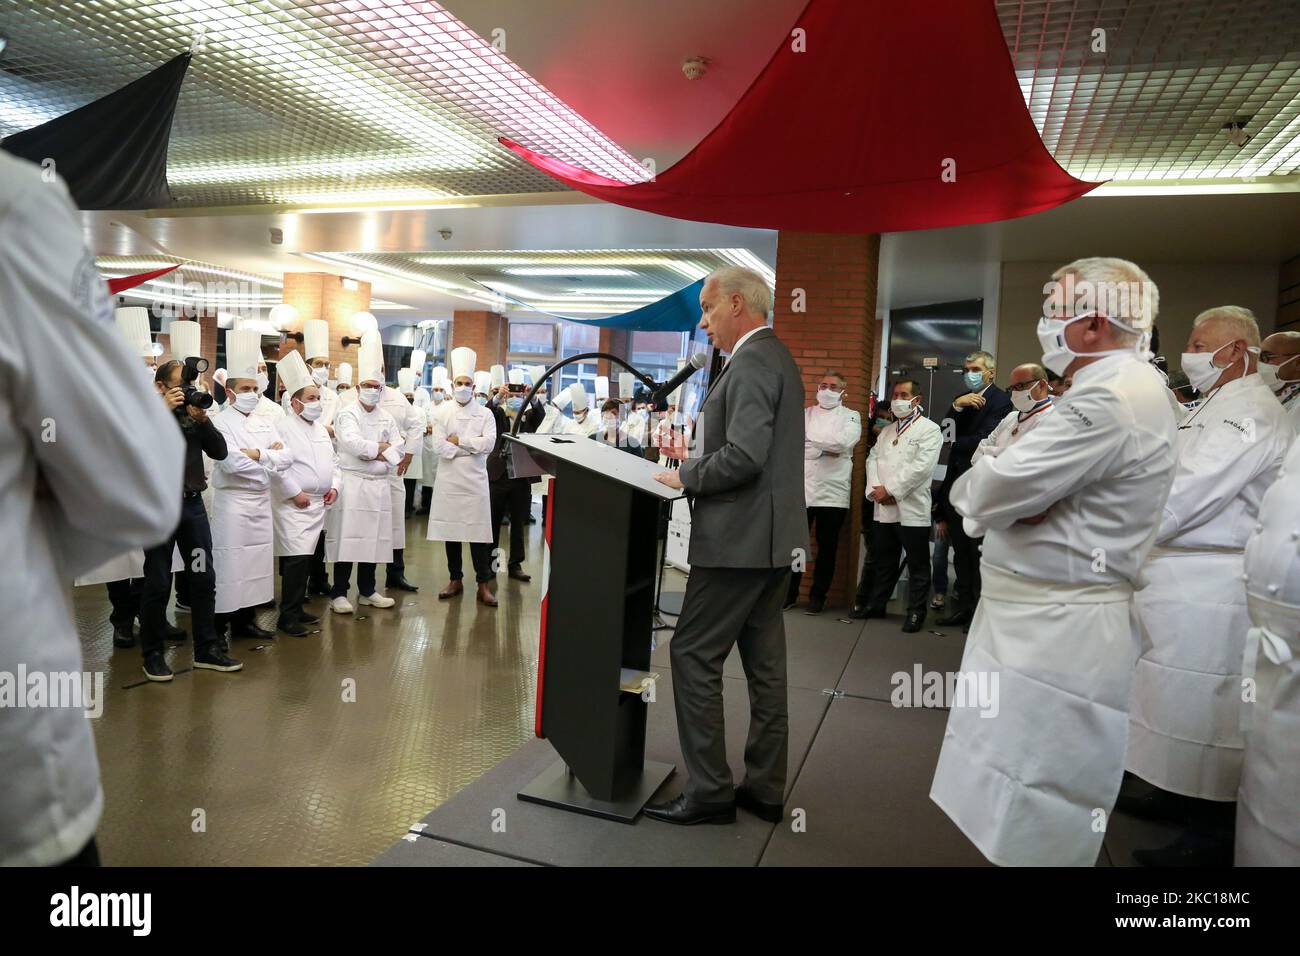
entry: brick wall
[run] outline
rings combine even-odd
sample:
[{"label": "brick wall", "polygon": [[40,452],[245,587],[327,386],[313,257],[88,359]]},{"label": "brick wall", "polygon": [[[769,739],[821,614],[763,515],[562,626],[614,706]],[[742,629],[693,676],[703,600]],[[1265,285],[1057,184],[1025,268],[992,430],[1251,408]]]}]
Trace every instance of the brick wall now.
[{"label": "brick wall", "polygon": [[[864,499],[864,467],[869,429],[866,409],[876,364],[876,295],[880,236],[795,233],[782,231],[778,238],[774,331],[790,349],[803,375],[806,406],[814,403],[820,377],[829,367],[847,378],[846,405],[861,413],[865,434],[855,450],[850,517],[842,533],[834,581],[828,597],[828,607],[850,606],[856,586]],[[802,312],[797,310],[796,290],[803,290]],[[811,573],[805,573],[803,583],[804,597],[811,583]]]},{"label": "brick wall", "polygon": [[456,310],[453,315],[447,359],[448,373],[451,374],[451,349],[465,347],[472,348],[476,352],[478,370],[487,371],[495,364],[506,365],[509,340],[508,320],[502,315],[488,311],[474,310]]},{"label": "brick wall", "polygon": [[[599,342],[598,351],[605,352],[619,357],[626,361],[630,361],[630,349],[631,333],[625,330],[601,327],[599,331]],[[597,374],[611,379],[611,394],[617,395],[617,374],[623,369],[613,366],[609,360],[602,359],[597,361]]]},{"label": "brick wall", "polygon": [[[283,301],[297,309],[298,323],[284,331],[301,332],[303,319],[323,319],[329,323],[329,347],[332,366],[336,369],[340,362],[348,362],[353,368],[353,382],[356,383],[358,346],[354,343],[345,349],[342,344],[342,338],[356,335],[351,323],[352,316],[359,311],[368,311],[371,303],[371,283],[357,279],[357,289],[348,289],[343,286],[343,277],[322,273],[286,273],[283,277]],[[296,340],[286,340],[285,346],[276,353],[266,356],[275,361],[290,349],[303,349]],[[391,376],[395,382],[395,370]]]}]

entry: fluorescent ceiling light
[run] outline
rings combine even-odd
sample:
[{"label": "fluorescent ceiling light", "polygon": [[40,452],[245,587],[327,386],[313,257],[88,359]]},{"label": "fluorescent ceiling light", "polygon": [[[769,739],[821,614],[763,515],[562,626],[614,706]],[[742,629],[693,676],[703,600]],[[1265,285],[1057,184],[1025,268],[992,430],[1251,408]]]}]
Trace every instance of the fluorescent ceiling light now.
[{"label": "fluorescent ceiling light", "polygon": [[509,274],[521,276],[635,276],[635,272],[631,270],[622,268],[579,266],[570,267],[560,266],[534,266],[505,268],[503,271]]}]

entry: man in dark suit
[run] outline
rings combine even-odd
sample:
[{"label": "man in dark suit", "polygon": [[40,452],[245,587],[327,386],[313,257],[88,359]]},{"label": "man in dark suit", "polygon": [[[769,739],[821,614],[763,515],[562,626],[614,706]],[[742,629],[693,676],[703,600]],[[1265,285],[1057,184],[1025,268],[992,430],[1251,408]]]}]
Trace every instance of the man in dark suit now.
[{"label": "man in dark suit", "polygon": [[510,519],[510,544],[508,562],[508,576],[527,584],[532,578],[521,568],[525,557],[525,537],[531,504],[531,485],[536,479],[510,477],[502,451],[513,424],[513,416],[522,416],[520,433],[535,432],[544,417],[544,407],[535,398],[528,408],[522,408],[523,395],[510,392],[509,387],[503,384],[494,392],[487,405],[493,414],[497,430],[497,442],[487,462],[494,548],[499,545],[500,532],[504,517],[508,514]]},{"label": "man in dark suit", "polygon": [[979,565],[981,538],[971,538],[964,533],[961,516],[949,504],[948,493],[956,479],[970,469],[973,452],[1013,408],[1008,394],[993,384],[996,367],[993,355],[985,351],[975,351],[965,358],[963,375],[968,392],[955,399],[946,416],[953,421],[953,443],[938,498],[938,511],[942,518],[938,525],[941,538],[946,535],[953,547],[955,580],[949,614],[936,622],[942,626],[969,625],[979,599],[981,586]]},{"label": "man in dark suit", "polygon": [[[676,824],[733,823],[737,805],[773,823],[783,819],[788,743],[785,635],[781,608],[794,560],[808,553],[803,477],[804,418],[802,377],[789,351],[766,325],[772,295],[761,275],[731,265],[715,271],[706,280],[700,295],[703,328],[714,346],[731,356],[705,396],[695,431],[695,447],[678,470],[658,473],[657,480],[686,491],[692,503],[691,571],[681,613],[670,646],[674,699],[681,748],[688,775],[683,793],[672,801],[646,806],[646,815]],[[734,789],[725,748],[722,685],[723,664],[733,646],[738,646],[750,691],[750,727],[745,752],[746,779]]]}]

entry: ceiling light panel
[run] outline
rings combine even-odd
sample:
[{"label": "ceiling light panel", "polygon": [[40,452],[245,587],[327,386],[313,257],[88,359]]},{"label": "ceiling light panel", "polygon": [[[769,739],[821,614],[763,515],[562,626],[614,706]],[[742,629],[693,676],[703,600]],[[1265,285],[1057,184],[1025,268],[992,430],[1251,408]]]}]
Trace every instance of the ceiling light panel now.
[{"label": "ceiling light panel", "polygon": [[563,187],[496,144],[501,134],[616,179],[636,182],[649,175],[633,158],[436,3],[378,0],[230,2],[226,0],[86,0],[76,3],[50,3],[46,0],[0,0],[0,20],[10,41],[0,71],[0,137],[30,127],[118,89],[199,42],[179,99],[168,162],[169,179],[179,206],[361,201],[380,195],[401,201],[558,190]]}]

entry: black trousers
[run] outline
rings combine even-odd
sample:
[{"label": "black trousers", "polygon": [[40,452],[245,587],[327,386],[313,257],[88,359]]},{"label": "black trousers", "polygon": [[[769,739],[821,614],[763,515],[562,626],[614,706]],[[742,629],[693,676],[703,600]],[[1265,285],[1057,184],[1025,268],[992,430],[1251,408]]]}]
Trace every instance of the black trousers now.
[{"label": "black trousers", "polygon": [[309,584],[319,589],[328,589],[330,586],[324,558],[325,552],[325,534],[322,530],[314,553],[311,557],[309,573]]},{"label": "black trousers", "polygon": [[[873,591],[875,586],[876,576],[873,561],[873,541],[877,522],[873,518],[862,525],[862,535],[866,554],[861,568],[855,600],[855,607],[863,608],[870,606]],[[895,559],[895,566],[885,574],[886,583],[886,593],[892,593],[902,573],[904,565]]]},{"label": "black trousers", "polygon": [[183,499],[178,527],[166,540],[145,552],[144,577],[140,601],[141,643],[143,655],[165,651],[165,608],[171,591],[173,546],[178,547],[184,561],[191,608],[191,627],[195,651],[201,652],[219,639],[214,617],[215,599],[215,573],[213,565],[211,528],[201,497],[187,494]]},{"label": "black trousers", "polygon": [[386,566],[386,582],[390,584],[399,578],[404,576],[404,549],[393,549],[392,556]]},{"label": "black trousers", "polygon": [[670,645],[674,701],[681,749],[688,774],[684,792],[695,801],[721,804],[734,798],[733,780],[727,758],[724,728],[723,665],[733,646],[737,646],[747,680],[750,708],[749,731],[744,753],[745,785],[758,801],[784,804],[788,754],[788,717],[785,631],[781,605],[788,588],[789,569],[716,568],[692,566],[681,611]]},{"label": "black trousers", "polygon": [[430,486],[422,486],[420,490],[420,501],[419,512],[427,514],[430,508],[433,488]]},{"label": "black trousers", "polygon": [[413,478],[403,478],[405,493],[405,513],[408,517],[412,514],[414,507],[414,502],[417,485],[417,479]]},{"label": "black trousers", "polygon": [[[347,597],[350,587],[353,562],[334,562],[334,579],[332,591],[332,598]],[[375,592],[376,564],[367,562],[358,562],[358,589],[360,594],[368,597]]]},{"label": "black trousers", "polygon": [[873,522],[872,558],[874,583],[872,594],[867,606],[874,609],[884,609],[898,578],[899,558],[905,550],[909,576],[907,613],[918,612],[924,617],[927,609],[931,576],[931,565],[929,551],[930,526],[907,527],[899,523]]},{"label": "black trousers", "polygon": [[107,582],[106,587],[111,605],[110,622],[115,629],[130,633],[133,629],[135,618],[140,614],[140,603],[143,587],[143,577]]},{"label": "black trousers", "polygon": [[225,635],[228,627],[233,628],[239,628],[256,625],[256,607],[244,607],[231,612],[219,613],[215,615],[216,632],[220,635]]},{"label": "black trousers", "polygon": [[[477,582],[481,583],[495,579],[495,572],[492,567],[491,551],[493,546],[489,543],[470,543],[469,548]],[[463,558],[462,543],[449,541],[445,544],[450,580],[455,581],[463,579]]]},{"label": "black trousers", "polygon": [[281,625],[299,622],[307,594],[308,575],[314,555],[305,554],[301,555],[284,556],[280,557],[280,570],[282,579],[279,621]]},{"label": "black trousers", "polygon": [[973,615],[980,596],[981,588],[980,563],[980,548],[983,538],[971,538],[965,533],[962,523],[962,517],[949,503],[944,510],[949,539],[953,548],[953,568],[955,579],[952,586],[951,613],[957,613],[958,608]]},{"label": "black trousers", "polygon": [[508,513],[510,525],[510,542],[508,564],[509,569],[519,568],[525,559],[525,538],[527,527],[527,519],[531,504],[531,484],[525,479],[506,479],[490,486],[491,517],[494,542],[499,543],[503,519]]},{"label": "black trousers", "polygon": [[190,607],[188,577],[184,571],[180,571],[174,573],[174,578],[173,585],[177,602],[187,607]]},{"label": "black trousers", "polygon": [[[839,539],[843,524],[849,512],[847,508],[814,506],[806,509],[809,529],[814,533],[816,545],[813,573],[813,583],[810,593],[810,601],[824,601],[831,585],[835,570]],[[792,572],[786,603],[792,603],[797,600],[802,578],[802,572]]]}]

